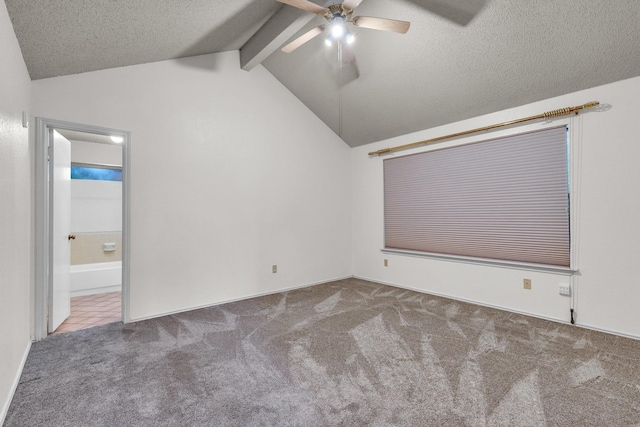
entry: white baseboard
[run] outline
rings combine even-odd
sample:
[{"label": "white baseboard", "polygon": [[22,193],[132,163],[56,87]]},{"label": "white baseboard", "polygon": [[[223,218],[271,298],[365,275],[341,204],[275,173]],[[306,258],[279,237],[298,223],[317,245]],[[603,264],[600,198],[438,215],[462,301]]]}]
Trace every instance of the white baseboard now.
[{"label": "white baseboard", "polygon": [[582,328],[636,340],[640,340],[640,336],[633,335],[579,323],[571,324],[570,321],[514,309],[485,303],[440,293],[427,291],[420,289],[391,282],[387,282],[361,276],[353,276],[354,278],[382,284],[421,293],[477,305],[532,317]]},{"label": "white baseboard", "polygon": [[576,322],[575,326],[581,327],[582,328],[604,333],[618,336],[622,337],[636,340],[640,340],[640,336],[621,332],[611,330],[597,327],[582,323]]},{"label": "white baseboard", "polygon": [[87,289],[71,291],[71,297],[85,296],[103,293],[122,291],[122,285],[114,285],[116,286],[111,286],[96,288]]},{"label": "white baseboard", "polygon": [[17,372],[11,387],[10,392],[6,400],[3,404],[2,408],[0,412],[0,426],[4,425],[5,419],[19,383],[25,364],[31,348],[32,343],[33,342],[29,341],[26,347],[20,363],[19,368]]},{"label": "white baseboard", "polygon": [[289,291],[299,289],[301,289],[335,281],[347,279],[354,277],[349,275],[347,276],[323,280],[306,284],[289,287],[276,290],[253,294],[242,297],[225,300],[213,303],[166,312],[153,315],[140,317],[131,319],[130,322],[134,322],[156,318],[204,308],[212,307],[224,304],[260,297]]},{"label": "white baseboard", "polygon": [[395,283],[382,281],[370,278],[359,276],[353,276],[356,278],[399,288],[413,291],[424,294],[445,298],[458,301],[500,310],[542,319],[561,323],[570,324],[570,322],[561,319],[550,317],[513,309],[497,305],[490,304],[441,293],[428,291],[421,289]]}]

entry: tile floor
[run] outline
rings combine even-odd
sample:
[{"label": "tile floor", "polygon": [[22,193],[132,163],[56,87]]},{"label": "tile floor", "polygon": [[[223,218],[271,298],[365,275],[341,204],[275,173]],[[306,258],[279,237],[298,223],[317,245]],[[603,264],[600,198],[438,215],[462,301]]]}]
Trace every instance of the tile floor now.
[{"label": "tile floor", "polygon": [[71,315],[58,328],[54,333],[58,333],[69,332],[114,322],[121,321],[121,292],[110,292],[108,293],[96,294],[71,298]]}]

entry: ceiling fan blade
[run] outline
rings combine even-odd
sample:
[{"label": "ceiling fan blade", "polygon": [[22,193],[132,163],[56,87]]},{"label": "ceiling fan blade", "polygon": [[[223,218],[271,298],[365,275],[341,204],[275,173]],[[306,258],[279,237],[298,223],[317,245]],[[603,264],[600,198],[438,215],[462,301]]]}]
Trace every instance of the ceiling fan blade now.
[{"label": "ceiling fan blade", "polygon": [[318,5],[307,0],[276,0],[285,4],[313,13],[320,15],[324,15],[326,12],[326,8]]},{"label": "ceiling fan blade", "polygon": [[321,24],[320,26],[316,27],[305,33],[288,44],[281,49],[284,53],[289,53],[301,46],[320,34],[325,30],[326,26]]},{"label": "ceiling fan blade", "polygon": [[344,0],[342,3],[343,10],[344,9],[349,10],[353,10],[360,4],[362,0]]},{"label": "ceiling fan blade", "polygon": [[487,2],[487,0],[408,0],[411,2],[433,13],[462,26],[466,25],[477,15]]},{"label": "ceiling fan blade", "polygon": [[410,22],[382,18],[361,16],[353,17],[353,24],[359,27],[399,33],[403,34],[407,32],[410,26]]}]

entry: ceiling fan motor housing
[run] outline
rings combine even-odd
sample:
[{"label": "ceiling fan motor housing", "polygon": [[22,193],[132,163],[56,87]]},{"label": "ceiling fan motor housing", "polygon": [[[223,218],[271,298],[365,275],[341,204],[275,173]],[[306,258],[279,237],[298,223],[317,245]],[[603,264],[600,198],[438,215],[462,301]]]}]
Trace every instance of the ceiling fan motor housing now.
[{"label": "ceiling fan motor housing", "polygon": [[339,18],[342,22],[346,22],[348,17],[354,11],[348,10],[343,8],[342,4],[338,3],[330,5],[326,8],[327,12],[325,16],[329,22],[333,22],[334,19]]}]

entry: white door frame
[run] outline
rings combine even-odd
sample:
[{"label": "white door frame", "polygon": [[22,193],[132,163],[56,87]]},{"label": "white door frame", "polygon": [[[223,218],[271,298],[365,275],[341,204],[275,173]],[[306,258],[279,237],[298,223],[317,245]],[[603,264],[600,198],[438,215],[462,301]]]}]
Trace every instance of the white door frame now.
[{"label": "white door frame", "polygon": [[39,341],[47,336],[47,319],[49,283],[49,265],[50,239],[49,226],[51,219],[51,215],[49,211],[48,158],[49,129],[57,129],[84,132],[108,136],[123,136],[122,181],[122,222],[122,320],[126,323],[130,322],[129,298],[130,294],[130,181],[131,133],[128,131],[36,117],[35,184],[35,280],[34,301],[35,305],[34,316],[34,340]]}]

